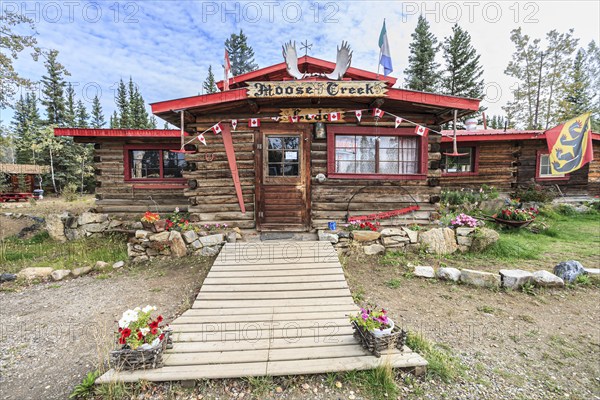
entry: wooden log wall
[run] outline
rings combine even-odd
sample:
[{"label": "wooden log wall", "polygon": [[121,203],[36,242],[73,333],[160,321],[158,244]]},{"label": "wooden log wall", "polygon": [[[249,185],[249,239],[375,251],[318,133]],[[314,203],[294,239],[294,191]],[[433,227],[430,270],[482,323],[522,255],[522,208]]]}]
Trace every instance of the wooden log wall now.
[{"label": "wooden log wall", "polygon": [[442,175],[441,182],[442,189],[450,189],[471,188],[478,189],[484,184],[489,186],[493,186],[502,192],[508,192],[515,186],[516,180],[520,147],[518,142],[506,141],[499,142],[480,142],[476,144],[465,144],[466,147],[471,146],[477,146],[478,169],[476,174],[466,175]]},{"label": "wooden log wall", "polygon": [[[364,215],[404,208],[414,204],[413,198],[422,209],[405,215],[379,221],[382,226],[388,226],[412,224],[428,224],[437,211],[440,191],[439,180],[441,173],[439,166],[440,153],[439,148],[440,136],[431,134],[429,138],[429,167],[426,180],[409,180],[405,181],[385,180],[327,179],[320,184],[314,177],[320,173],[327,175],[327,141],[313,139],[311,149],[311,173],[312,225],[313,229],[321,229],[326,228],[329,221],[336,221],[342,224],[346,219],[347,215],[353,216]],[[349,205],[348,204],[353,195],[355,195]]]},{"label": "wooden log wall", "polygon": [[[198,217],[200,221],[207,224],[226,223],[231,226],[250,229],[256,227],[254,215],[255,205],[255,176],[254,131],[239,127],[237,131],[232,132],[233,142],[236,158],[238,171],[246,210],[245,214],[241,213],[231,173],[226,155],[222,137],[211,132],[205,134],[207,145],[198,144],[198,153],[185,155],[188,163],[195,163],[196,171],[188,171],[184,173],[185,178],[196,180],[198,185],[196,189],[186,189],[184,193],[189,199],[189,211]],[[198,129],[204,130],[204,126]]]},{"label": "wooden log wall", "polygon": [[[128,218],[138,218],[147,210],[163,213],[170,213],[178,206],[182,212],[188,209],[188,202],[183,192],[184,185],[181,189],[166,189],[152,188],[152,184],[124,182],[124,145],[131,144],[147,144],[148,141],[134,140],[136,141],[102,140],[98,139],[95,144],[94,159],[96,186],[95,192],[96,198],[96,211],[103,213],[108,213]],[[152,137],[152,144],[161,143],[168,143]],[[143,184],[149,187],[145,189],[134,188],[134,185],[138,186]]]},{"label": "wooden log wall", "polygon": [[588,172],[588,194],[591,196],[600,196],[600,141],[593,141],[594,159],[593,161],[589,163]]},{"label": "wooden log wall", "polygon": [[537,151],[547,151],[546,140],[525,140],[521,142],[521,148],[519,160],[519,165],[517,177],[517,186],[522,187],[529,186],[532,182],[544,186],[553,186],[558,185],[562,193],[566,195],[586,195],[588,192],[588,177],[589,163],[582,168],[570,174],[570,180],[535,180],[537,164]]}]

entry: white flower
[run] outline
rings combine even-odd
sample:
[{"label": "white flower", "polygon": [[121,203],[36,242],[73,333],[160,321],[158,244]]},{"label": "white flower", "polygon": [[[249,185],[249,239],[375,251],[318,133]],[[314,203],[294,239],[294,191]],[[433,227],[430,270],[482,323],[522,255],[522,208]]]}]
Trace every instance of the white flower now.
[{"label": "white flower", "polygon": [[118,323],[119,327],[123,329],[128,327],[129,325],[129,321],[128,321],[123,318],[121,319],[120,319]]},{"label": "white flower", "polygon": [[142,310],[143,313],[149,313],[149,312],[157,310],[157,308],[155,306],[147,305]]},{"label": "white flower", "polygon": [[175,213],[179,213],[180,209],[179,211],[179,207],[176,207],[175,209]]},{"label": "white flower", "polygon": [[137,312],[141,311],[140,307],[136,307],[135,309],[134,307],[134,311],[138,311]]},{"label": "white flower", "polygon": [[145,336],[149,333],[150,329],[148,328],[141,328],[140,331],[141,332],[143,336]]}]

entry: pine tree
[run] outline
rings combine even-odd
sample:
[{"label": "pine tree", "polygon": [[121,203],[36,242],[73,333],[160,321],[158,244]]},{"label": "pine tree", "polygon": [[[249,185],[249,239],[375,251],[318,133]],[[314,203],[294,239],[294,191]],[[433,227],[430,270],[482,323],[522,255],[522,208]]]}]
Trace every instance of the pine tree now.
[{"label": "pine tree", "polygon": [[110,125],[109,125],[111,129],[116,129],[121,128],[119,122],[119,117],[117,111],[115,110],[111,116],[110,119]]},{"label": "pine tree", "polygon": [[142,129],[147,129],[151,126],[151,122],[147,111],[145,107],[145,103],[143,98],[141,94],[136,86],[130,77],[129,88],[129,98],[130,120],[130,124],[127,128]]},{"label": "pine tree", "polygon": [[436,91],[438,82],[439,72],[439,65],[435,61],[435,57],[439,47],[437,39],[430,31],[430,25],[423,16],[419,16],[417,26],[414,33],[411,34],[412,40],[409,46],[410,51],[408,67],[404,72],[406,76],[405,83],[407,88],[413,90],[432,92]]},{"label": "pine tree", "polygon": [[78,100],[76,108],[76,126],[80,128],[85,128],[89,127],[89,119],[90,117],[82,100]]},{"label": "pine tree", "polygon": [[64,122],[66,126],[73,127],[75,126],[76,114],[75,92],[71,84],[69,83],[66,89],[66,96],[65,113]]},{"label": "pine tree", "polygon": [[218,90],[213,72],[212,71],[212,67],[210,64],[208,70],[208,75],[206,79],[203,84],[203,90],[205,94],[216,93]]},{"label": "pine tree", "polygon": [[587,53],[587,58],[586,73],[590,82],[590,93],[593,93],[594,98],[591,102],[592,120],[592,130],[596,132],[600,131],[600,48],[595,41],[591,41],[588,45],[586,55]]},{"label": "pine tree", "polygon": [[115,121],[119,128],[125,128],[129,127],[130,123],[130,104],[127,92],[127,89],[122,79],[121,79],[118,86],[117,91],[117,96],[116,100],[118,115],[118,117]]},{"label": "pine tree", "polygon": [[13,119],[11,126],[13,134],[16,140],[16,159],[18,163],[30,163],[37,164],[37,159],[35,149],[33,145],[37,139],[36,134],[41,122],[41,120],[37,104],[37,98],[33,92],[27,93],[25,97],[21,96],[15,104]]},{"label": "pine tree", "polygon": [[482,79],[483,71],[482,67],[479,62],[480,57],[471,43],[471,37],[469,33],[456,24],[452,27],[452,35],[445,38],[442,48],[446,71],[442,79],[442,93],[450,95],[482,99],[484,93],[484,80]]},{"label": "pine tree", "polygon": [[149,120],[149,124],[148,129],[157,129],[157,121],[154,115],[152,115]]},{"label": "pine tree", "polygon": [[46,108],[47,122],[49,124],[63,125],[65,122],[65,108],[64,89],[66,85],[64,78],[65,75],[70,75],[68,71],[57,60],[59,52],[56,50],[50,50],[46,55],[46,61],[44,62],[47,72],[41,79],[43,96],[42,103]]},{"label": "pine tree", "polygon": [[101,105],[98,96],[96,95],[93,100],[92,104],[91,123],[91,127],[96,129],[101,128],[106,124],[106,122],[103,114]]},{"label": "pine tree", "polygon": [[236,33],[231,34],[230,38],[225,41],[225,47],[229,55],[231,66],[231,74],[234,76],[253,71],[258,69],[258,66],[255,62],[253,48],[247,44],[247,37],[241,29],[239,35],[235,34]]}]

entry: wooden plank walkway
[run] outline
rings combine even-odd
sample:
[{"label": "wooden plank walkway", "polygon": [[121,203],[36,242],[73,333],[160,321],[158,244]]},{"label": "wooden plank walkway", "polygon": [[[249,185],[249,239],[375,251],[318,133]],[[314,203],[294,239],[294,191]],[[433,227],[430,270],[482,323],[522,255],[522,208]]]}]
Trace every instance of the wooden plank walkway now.
[{"label": "wooden plank walkway", "polygon": [[207,276],[192,308],[172,322],[174,346],[164,356],[164,367],[154,370],[126,372],[109,371],[98,379],[97,384],[112,381],[167,381],[255,376],[305,374],[371,369],[384,362],[389,362],[395,368],[425,367],[428,362],[405,346],[403,353],[395,349],[380,358],[373,357],[357,343],[347,316],[359,310],[354,303],[335,249],[329,242],[262,242],[229,244],[224,246]]}]

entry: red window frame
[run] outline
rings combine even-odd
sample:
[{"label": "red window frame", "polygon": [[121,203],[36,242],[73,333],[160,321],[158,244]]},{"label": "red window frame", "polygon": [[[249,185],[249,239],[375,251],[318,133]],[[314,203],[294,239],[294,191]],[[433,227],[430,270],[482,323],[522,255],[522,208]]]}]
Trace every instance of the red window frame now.
[{"label": "red window frame", "polygon": [[[472,171],[468,172],[446,172],[442,169],[442,176],[474,176],[479,174],[479,147],[477,143],[469,142],[462,142],[457,144],[457,148],[464,147],[468,147],[473,149],[472,164],[473,162]],[[440,146],[441,158],[443,163],[445,157],[444,152],[453,152],[453,147],[452,143],[444,143]]]},{"label": "red window frame", "polygon": [[124,173],[125,181],[130,182],[141,183],[164,182],[177,182],[186,183],[186,178],[131,178],[131,159],[130,152],[138,150],[160,150],[159,156],[160,162],[159,167],[161,176],[163,176],[163,158],[162,151],[175,150],[180,150],[180,144],[140,144],[138,145],[132,144],[130,145],[125,145],[123,149],[124,153]]},{"label": "red window frame", "polygon": [[548,181],[567,181],[570,179],[570,175],[566,174],[562,177],[544,177],[540,176],[541,158],[542,155],[548,155],[549,153],[548,151],[540,150],[539,149],[536,153],[536,161],[535,180],[543,182]]},{"label": "red window frame", "polygon": [[[350,179],[394,180],[425,180],[427,177],[428,163],[428,135],[420,136],[415,134],[413,128],[381,128],[358,126],[327,125],[327,170],[329,178]],[[339,173],[335,171],[335,135],[379,136],[396,136],[417,137],[419,174],[352,174]]]}]

